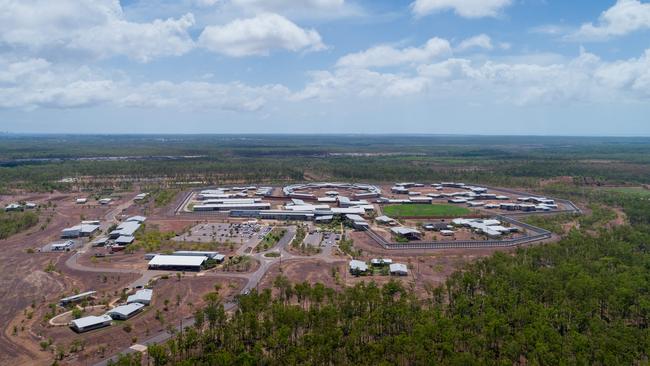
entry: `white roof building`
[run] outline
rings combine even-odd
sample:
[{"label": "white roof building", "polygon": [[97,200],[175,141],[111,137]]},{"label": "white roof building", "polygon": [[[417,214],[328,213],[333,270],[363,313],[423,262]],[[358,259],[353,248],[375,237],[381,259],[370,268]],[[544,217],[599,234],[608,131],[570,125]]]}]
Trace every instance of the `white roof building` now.
[{"label": "white roof building", "polygon": [[153,293],[154,292],[150,289],[141,289],[137,291],[132,295],[128,296],[127,300],[127,304],[135,303],[139,303],[145,305],[149,305],[152,299]]},{"label": "white roof building", "polygon": [[392,275],[396,275],[405,276],[408,274],[408,270],[407,265],[399,263],[392,263],[394,264],[390,264],[389,269],[390,267],[390,272]]},{"label": "white roof building", "polygon": [[365,262],[357,260],[350,260],[349,265],[350,271],[366,272],[368,270],[368,266]]},{"label": "white roof building", "polygon": [[83,204],[87,203],[88,199],[86,198],[77,198],[76,200],[76,204]]},{"label": "white roof building", "polygon": [[70,324],[71,327],[78,332],[83,332],[111,325],[112,318],[108,315],[102,315],[100,316],[88,316],[77,319],[72,320]]},{"label": "white roof building", "polygon": [[133,216],[128,218],[124,221],[129,222],[134,222],[143,223],[145,222],[147,218],[143,216]]},{"label": "white roof building", "polygon": [[143,309],[145,305],[137,302],[118,306],[108,311],[105,315],[109,315],[112,319],[125,320],[135,315]]},{"label": "white roof building", "polygon": [[375,218],[375,221],[379,223],[386,224],[392,224],[396,222],[396,220],[387,216],[383,215],[384,216],[379,216]]},{"label": "white roof building", "polygon": [[377,265],[392,264],[392,259],[386,258],[375,258],[371,259],[371,264],[373,265]]},{"label": "white roof building", "polygon": [[417,230],[412,228],[404,227],[393,227],[395,228],[391,228],[391,230],[394,234],[402,236],[419,236],[421,235],[420,231]]},{"label": "white roof building", "polygon": [[135,239],[135,237],[134,236],[126,235],[122,235],[115,239],[115,244],[118,245],[122,245],[120,246],[131,244]]},{"label": "white roof building", "polygon": [[122,236],[134,236],[135,232],[140,228],[141,224],[135,221],[127,221],[120,224],[115,230],[110,233],[110,237],[115,238]]},{"label": "white roof building", "polygon": [[171,269],[182,270],[186,269],[191,270],[200,270],[201,266],[208,258],[204,256],[192,256],[170,255],[156,255],[149,263],[148,265],[150,269]]}]

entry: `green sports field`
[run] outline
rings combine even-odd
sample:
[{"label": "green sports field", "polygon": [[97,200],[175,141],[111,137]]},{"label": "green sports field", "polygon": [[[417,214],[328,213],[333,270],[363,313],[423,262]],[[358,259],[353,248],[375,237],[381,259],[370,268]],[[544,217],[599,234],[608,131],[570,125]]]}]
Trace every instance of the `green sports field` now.
[{"label": "green sports field", "polygon": [[399,205],[395,205],[385,206],[383,209],[384,214],[391,217],[449,217],[466,215],[473,212],[467,208],[452,205],[440,204],[403,204]]}]

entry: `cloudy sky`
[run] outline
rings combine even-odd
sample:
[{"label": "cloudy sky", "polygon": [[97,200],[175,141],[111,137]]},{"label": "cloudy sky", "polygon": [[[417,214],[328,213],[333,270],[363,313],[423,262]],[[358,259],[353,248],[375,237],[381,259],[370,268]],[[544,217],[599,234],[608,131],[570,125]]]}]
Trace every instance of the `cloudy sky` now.
[{"label": "cloudy sky", "polygon": [[650,2],[631,0],[147,0],[0,0],[0,131],[17,132],[108,133],[385,133],[623,135],[650,136]]}]

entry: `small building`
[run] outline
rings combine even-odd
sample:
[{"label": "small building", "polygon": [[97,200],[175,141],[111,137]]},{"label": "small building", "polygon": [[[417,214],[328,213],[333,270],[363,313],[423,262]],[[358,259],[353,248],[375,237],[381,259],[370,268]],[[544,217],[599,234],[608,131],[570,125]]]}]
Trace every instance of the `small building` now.
[{"label": "small building", "polygon": [[74,295],[60,299],[59,303],[63,306],[73,303],[79,302],[90,298],[97,293],[95,292],[97,291],[89,291],[85,292]]},{"label": "small building", "polygon": [[409,240],[416,240],[420,238],[422,234],[417,230],[412,228],[404,227],[393,227],[395,228],[391,228],[391,232],[395,235]]},{"label": "small building", "polygon": [[369,227],[369,225],[366,220],[362,217],[358,215],[354,214],[348,214],[347,213],[346,218],[349,222],[351,222],[352,227],[359,230],[365,229]]},{"label": "small building", "polygon": [[102,315],[100,316],[88,316],[77,319],[71,320],[70,326],[73,330],[79,333],[89,331],[95,329],[106,327],[111,325],[112,318],[108,315]]},{"label": "small building", "polygon": [[420,204],[428,204],[432,203],[433,198],[428,196],[416,196],[414,197],[410,197],[409,200],[411,203]]},{"label": "small building", "polygon": [[96,239],[92,242],[92,246],[97,247],[101,247],[106,246],[107,243],[108,245],[109,238],[104,236],[105,237],[100,237]]},{"label": "small building", "polygon": [[133,216],[126,219],[125,222],[135,222],[140,223],[140,224],[145,222],[147,218],[143,216]]},{"label": "small building", "polygon": [[68,228],[63,229],[61,233],[61,238],[70,238],[87,237],[92,235],[100,229],[100,225],[92,224],[87,224],[81,223],[81,224]]},{"label": "small building", "polygon": [[112,202],[112,198],[103,198],[98,201],[101,205],[106,205]]},{"label": "small building", "polygon": [[368,271],[368,267],[366,263],[362,261],[356,260],[351,260],[349,263],[349,269],[352,274],[355,274],[364,273]]},{"label": "small building", "polygon": [[35,209],[37,207],[37,203],[27,202],[24,207],[26,208],[24,209]]},{"label": "small building", "polygon": [[125,246],[133,243],[136,237],[127,235],[122,235],[115,239],[115,244],[121,246]]},{"label": "small building", "polygon": [[463,204],[468,202],[468,200],[463,198],[452,198],[448,200],[448,203],[459,204]]},{"label": "small building", "polygon": [[425,230],[434,231],[439,231],[448,229],[449,225],[447,223],[443,222],[437,222],[433,223],[426,223],[422,226]]},{"label": "small building", "polygon": [[140,201],[145,199],[148,195],[148,193],[141,193],[139,194],[134,197],[134,201]]},{"label": "small building", "polygon": [[397,194],[407,194],[409,193],[409,189],[402,186],[393,186],[395,187],[391,187],[391,192]]},{"label": "small building", "polygon": [[313,220],[317,223],[329,223],[333,220],[334,216],[332,215],[323,215],[321,216],[316,216]]},{"label": "small building", "polygon": [[444,236],[452,236],[456,233],[452,230],[440,230],[440,234]]},{"label": "small building", "polygon": [[392,263],[394,264],[390,264],[389,269],[390,267],[390,274],[393,275],[400,276],[404,276],[408,275],[408,270],[407,265],[399,263]]},{"label": "small building", "polygon": [[23,208],[20,204],[16,203],[13,203],[8,205],[4,207],[5,212],[19,211],[23,209]]},{"label": "small building", "polygon": [[224,262],[225,258],[225,255],[221,254],[216,254],[212,259],[218,263],[220,264]]},{"label": "small building", "polygon": [[386,225],[396,225],[397,223],[398,222],[394,219],[384,215],[385,216],[379,216],[375,218],[375,222]]},{"label": "small building", "polygon": [[75,204],[86,204],[88,200],[87,198],[77,198],[75,202],[77,203]]},{"label": "small building", "polygon": [[203,256],[209,259],[213,259],[220,253],[213,251],[175,251],[172,255],[179,256]]},{"label": "small building", "polygon": [[134,221],[127,221],[122,223],[114,230],[109,234],[110,239],[115,239],[121,236],[134,236],[135,232],[141,227],[141,223]]},{"label": "small building", "polygon": [[154,270],[168,270],[191,271],[200,271],[204,262],[208,259],[204,256],[190,256],[168,255],[157,255],[148,263],[148,268]]},{"label": "small building", "polygon": [[135,303],[139,303],[143,305],[149,305],[151,302],[153,294],[153,290],[149,289],[141,289],[137,291],[132,295],[128,296],[127,300],[127,304]]},{"label": "small building", "polygon": [[371,260],[371,265],[376,266],[380,266],[389,265],[393,263],[392,259],[384,258],[374,258],[372,259]]},{"label": "small building", "polygon": [[105,315],[109,315],[112,319],[117,320],[126,320],[132,317],[141,311],[145,306],[144,304],[136,302],[128,304],[118,306],[108,311]]},{"label": "small building", "polygon": [[71,239],[67,241],[62,243],[54,243],[50,245],[50,250],[53,251],[69,251],[74,247],[74,243]]}]

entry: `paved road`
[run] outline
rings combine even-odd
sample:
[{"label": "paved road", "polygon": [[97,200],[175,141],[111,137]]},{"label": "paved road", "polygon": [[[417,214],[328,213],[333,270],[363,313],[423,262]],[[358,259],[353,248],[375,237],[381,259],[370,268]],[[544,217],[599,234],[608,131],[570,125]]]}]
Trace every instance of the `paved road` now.
[{"label": "paved road", "polygon": [[[257,287],[261,280],[273,264],[282,260],[297,260],[314,257],[302,257],[291,254],[286,249],[296,235],[296,226],[288,226],[285,234],[274,247],[262,252],[250,255],[261,263],[259,267],[254,273],[205,272],[204,271],[203,276],[214,277],[229,277],[244,278],[248,281],[239,294],[244,294]],[[163,342],[172,337],[169,332],[165,331],[157,334],[139,343],[146,346]],[[95,364],[95,366],[106,366],[109,361],[117,361],[119,354]],[[185,328],[194,325],[194,319],[190,317],[183,320],[182,327]],[[237,306],[236,302],[232,301],[224,304],[225,311],[229,311],[233,309]],[[280,250],[281,257],[264,257],[266,253],[272,252]],[[130,348],[126,348],[119,353],[126,354],[138,352]],[[160,271],[142,271],[143,275],[141,279],[150,273],[162,274]],[[176,332],[180,331],[181,326],[180,324],[175,327]]]}]

